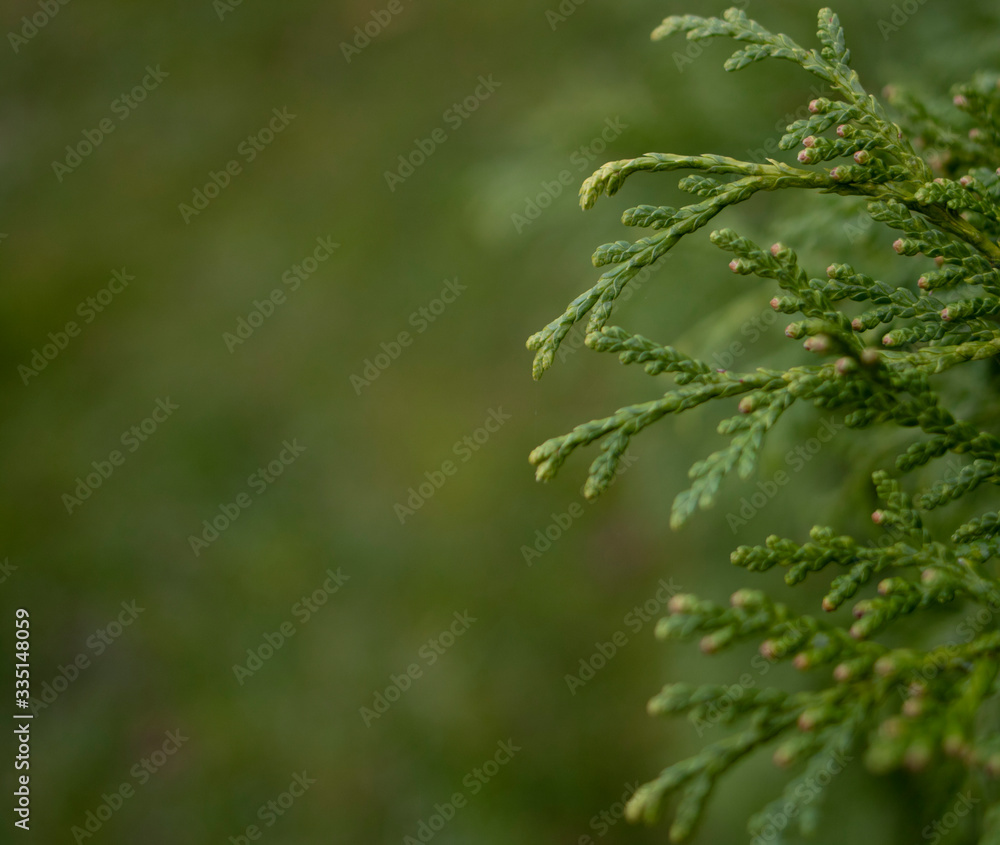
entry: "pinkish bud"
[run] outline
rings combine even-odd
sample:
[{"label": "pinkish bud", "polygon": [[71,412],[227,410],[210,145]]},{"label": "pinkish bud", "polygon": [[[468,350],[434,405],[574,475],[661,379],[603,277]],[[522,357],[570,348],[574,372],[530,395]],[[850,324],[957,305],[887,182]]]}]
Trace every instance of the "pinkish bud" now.
[{"label": "pinkish bud", "polygon": [[953,102],[956,107],[963,108],[967,106],[968,102],[967,98],[963,95],[959,94],[953,98]]},{"label": "pinkish bud", "polygon": [[1000,775],[1000,754],[995,753],[989,757],[985,764],[984,768],[989,775],[993,777]]},{"label": "pinkish bud", "polygon": [[728,266],[734,273],[738,273],[740,271],[741,267],[739,259],[733,259]]},{"label": "pinkish bud", "polygon": [[872,521],[876,524],[881,524],[884,519],[885,515],[882,510],[875,510],[871,515]]},{"label": "pinkish bud", "polygon": [[967,175],[962,177],[959,181],[960,185],[967,188],[971,185],[973,181],[972,177]]},{"label": "pinkish bud", "polygon": [[793,664],[797,670],[803,671],[810,668],[810,661],[808,657],[805,653],[798,653],[793,661]]},{"label": "pinkish bud", "polygon": [[962,757],[967,750],[967,746],[961,734],[953,734],[946,735],[943,742],[943,749],[946,755],[950,757]]},{"label": "pinkish bud", "polygon": [[797,160],[802,163],[810,163],[811,159],[811,156],[808,150],[801,150],[797,156]]},{"label": "pinkish bud", "polygon": [[827,612],[832,612],[836,610],[836,606],[832,600],[828,597],[824,597],[822,601],[822,609]]},{"label": "pinkish bud", "polygon": [[681,614],[689,612],[693,609],[695,601],[694,597],[688,594],[677,594],[670,599],[668,603],[668,611],[673,614]]},{"label": "pinkish bud", "polygon": [[944,321],[948,321],[951,319],[949,310],[946,306],[941,312],[941,316]]},{"label": "pinkish bud", "polygon": [[777,748],[772,757],[772,762],[780,768],[786,768],[791,765],[794,761],[793,757],[791,753],[782,748]]},{"label": "pinkish bud", "polygon": [[879,734],[884,737],[890,739],[900,738],[903,734],[903,721],[897,716],[891,716],[883,721],[878,728]]},{"label": "pinkish bud", "polygon": [[835,667],[833,674],[835,680],[841,683],[845,682],[851,679],[853,674],[850,667],[846,664],[842,663]]},{"label": "pinkish bud", "polygon": [[802,143],[804,147],[810,148],[815,146],[816,142],[816,138],[810,135],[803,139]]},{"label": "pinkish bud", "polygon": [[982,134],[981,130],[977,128],[971,128],[968,133],[968,137],[972,140],[977,140],[981,138]]},{"label": "pinkish bud", "polygon": [[732,607],[740,608],[747,607],[754,599],[755,593],[747,588],[743,588],[732,593],[730,597],[730,603]]},{"label": "pinkish bud", "polygon": [[814,99],[809,103],[808,108],[811,113],[817,113],[819,110],[819,99]]},{"label": "pinkish bud", "polygon": [[883,336],[881,343],[885,346],[892,346],[893,342],[891,334],[887,334]]},{"label": "pinkish bud", "polygon": [[[944,256],[939,255],[934,258],[934,261],[937,267],[942,267],[945,262]],[[997,173],[1000,175],[1000,172]]]},{"label": "pinkish bud", "polygon": [[837,135],[842,138],[845,137],[845,133],[847,130],[846,124],[842,124],[837,127],[836,132]]},{"label": "pinkish bud", "polygon": [[882,677],[888,677],[894,674],[898,669],[897,661],[892,656],[885,656],[878,659],[874,665],[874,669],[877,674]]},{"label": "pinkish bud", "polygon": [[785,249],[784,245],[780,243],[774,243],[770,248],[770,252],[772,256],[777,257],[779,253]]},{"label": "pinkish bud", "polygon": [[739,412],[745,414],[750,413],[754,407],[753,399],[749,396],[747,396],[740,401],[738,407]]},{"label": "pinkish bud", "polygon": [[826,335],[821,334],[806,339],[803,344],[805,350],[820,353],[824,353],[830,350],[830,338]]},{"label": "pinkish bud", "polygon": [[905,245],[903,239],[900,238],[893,242],[893,248],[897,253],[902,254]]},{"label": "pinkish bud", "polygon": [[863,322],[860,317],[852,320],[851,326],[854,331],[859,332],[864,330],[864,326]]},{"label": "pinkish bud", "polygon": [[841,179],[843,175],[843,170],[839,167],[834,167],[830,172],[830,176],[832,180],[837,181]]},{"label": "pinkish bud", "polygon": [[920,289],[924,290],[928,290],[929,283],[925,275],[918,278],[917,284]]},{"label": "pinkish bud", "polygon": [[838,373],[842,375],[852,371],[855,367],[855,363],[853,359],[845,356],[838,359],[835,364],[835,368]]},{"label": "pinkish bud", "polygon": [[904,755],[904,764],[909,771],[914,772],[924,771],[932,756],[930,750],[922,745],[914,745],[907,749]]},{"label": "pinkish bud", "polygon": [[780,306],[780,298],[776,296],[770,300],[770,305],[774,310],[778,310]]},{"label": "pinkish bud", "polygon": [[879,362],[879,351],[875,348],[868,347],[863,350],[860,355],[861,363],[867,366],[872,366]]},{"label": "pinkish bud", "polygon": [[853,157],[855,162],[860,165],[867,164],[871,159],[870,154],[865,150],[860,150],[855,153]]}]

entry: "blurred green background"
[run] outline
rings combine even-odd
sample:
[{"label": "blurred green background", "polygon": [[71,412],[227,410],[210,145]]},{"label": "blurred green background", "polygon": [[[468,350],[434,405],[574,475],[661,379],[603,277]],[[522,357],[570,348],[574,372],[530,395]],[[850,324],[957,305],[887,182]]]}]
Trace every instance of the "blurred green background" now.
[{"label": "blurred green background", "polygon": [[[54,690],[33,721],[32,833],[33,842],[65,842],[113,797],[92,843],[228,843],[256,824],[267,843],[400,843],[460,791],[466,800],[432,842],[665,842],[667,829],[600,823],[629,788],[703,743],[688,723],[648,719],[643,704],[668,679],[737,681],[753,653],[715,660],[654,640],[652,623],[628,624],[626,614],[656,597],[661,580],[721,600],[749,577],[728,564],[729,549],[777,530],[799,536],[844,493],[837,485],[852,460],[846,443],[827,449],[735,537],[725,520],[754,485],[727,484],[724,501],[678,535],[667,529],[669,506],[693,460],[720,445],[711,414],[664,422],[633,444],[630,470],[598,504],[579,504],[588,455],[572,459],[553,484],[535,485],[526,457],[532,447],[578,423],[662,392],[663,386],[577,344],[536,384],[523,342],[596,277],[588,257],[597,244],[625,237],[620,211],[638,202],[676,202],[675,179],[642,177],[585,216],[576,205],[576,185],[602,162],[651,150],[750,156],[814,95],[802,70],[775,62],[727,76],[720,68],[732,45],[713,42],[692,58],[682,38],[654,45],[647,35],[668,13],[718,14],[723,6],[643,0],[497,4],[411,2],[67,3],[49,18],[37,2],[11,2],[2,11],[7,43],[0,51],[0,153],[3,382],[3,619],[19,605],[31,609],[33,696]],[[894,3],[850,0],[837,4],[864,83],[873,91],[899,79],[944,94],[1000,48],[995,4],[926,2],[890,32]],[[718,331],[765,312],[771,290],[733,275],[703,233],[680,247],[622,308],[615,322],[699,353],[726,346]],[[855,810],[837,810],[819,841],[920,842],[912,783],[867,778],[855,762],[833,788]],[[786,777],[764,759],[751,761],[716,796],[700,842],[745,842],[745,818],[775,795]],[[811,45],[816,8],[793,2],[749,2],[748,14]],[[840,227],[781,233],[819,272],[849,240]],[[761,196],[720,223],[768,239],[784,200]],[[619,630],[628,644],[573,694],[565,679]],[[521,551],[573,505],[582,513],[530,567]],[[252,504],[196,556],[190,540],[240,496]],[[313,252],[320,237],[341,246],[295,289],[281,278]],[[65,497],[116,449],[124,458],[88,497],[68,509]],[[224,338],[278,287],[287,294],[239,345]],[[80,328],[35,376],[20,370],[72,321]],[[179,210],[235,159],[228,183],[195,215]],[[378,718],[363,714],[414,663],[420,673]],[[250,477],[281,454],[285,440],[305,448],[270,484]],[[177,409],[128,447],[121,436],[168,399]],[[433,152],[402,181],[385,178],[404,158],[433,138]],[[572,183],[529,220],[529,203],[567,170]],[[742,357],[749,367],[775,353],[781,322]],[[400,509],[428,474],[444,483],[409,516]],[[475,618],[448,649],[428,644],[464,612]],[[283,627],[295,632],[261,665],[248,656]],[[773,455],[816,430],[817,418],[802,414]],[[69,153],[103,124],[114,129],[74,165]],[[316,782],[285,808],[282,796],[300,772]],[[506,741],[520,748],[504,766],[481,768]],[[187,737],[175,753],[150,759],[174,730]],[[817,197],[850,222],[858,209],[845,200]],[[273,108],[295,116],[267,144]],[[121,268],[135,279],[117,293],[100,293]],[[367,23],[375,34],[361,50],[343,49]],[[119,99],[147,78],[134,109]],[[47,19],[29,38],[22,16]],[[453,109],[480,89],[475,111]],[[123,601],[143,610],[119,621]],[[348,577],[335,593],[328,569]],[[449,279],[459,295],[437,302]],[[296,604],[317,592],[323,606]]]}]

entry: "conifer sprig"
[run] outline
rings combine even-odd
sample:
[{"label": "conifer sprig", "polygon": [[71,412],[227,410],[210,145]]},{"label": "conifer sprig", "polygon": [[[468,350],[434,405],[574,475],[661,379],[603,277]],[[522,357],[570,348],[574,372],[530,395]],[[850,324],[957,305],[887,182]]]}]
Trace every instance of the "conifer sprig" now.
[{"label": "conifer sprig", "polygon": [[[690,759],[675,763],[635,793],[627,809],[631,818],[655,819],[665,798],[678,795],[670,837],[679,842],[693,835],[717,780],[742,758],[773,742],[775,763],[803,769],[774,804],[809,829],[818,819],[817,775],[860,754],[873,772],[903,768],[919,773],[937,759],[953,758],[968,775],[1000,776],[1000,737],[980,715],[998,690],[1000,586],[991,564],[1000,551],[1000,512],[980,502],[1000,481],[1000,437],[948,408],[939,391],[942,376],[974,361],[994,361],[1000,353],[1000,93],[997,75],[984,74],[956,89],[949,112],[900,89],[888,89],[889,102],[904,116],[899,126],[853,71],[839,18],[826,8],[818,12],[818,48],[807,49],[730,8],[721,18],[671,16],[652,34],[657,40],[679,32],[696,41],[725,36],[743,44],[725,65],[731,71],[771,57],[791,61],[825,82],[833,94],[810,101],[808,117],[788,125],[780,149],[800,147],[796,163],[743,161],[725,156],[652,153],[604,165],[582,184],[579,201],[586,210],[602,195],[613,196],[633,173],[687,171],[678,186],[696,199],[682,208],[642,205],[624,211],[622,223],[651,232],[638,240],[604,244],[593,255],[594,266],[609,268],[556,319],[528,340],[539,379],[572,326],[586,318],[586,345],[676,382],[663,396],[620,409],[540,445],[529,456],[539,480],[551,479],[575,450],[600,441],[602,450],[590,468],[584,494],[596,497],[610,484],[632,438],[661,419],[716,400],[735,401],[737,412],[717,426],[729,443],[690,468],[690,486],[674,500],[671,523],[676,528],[713,503],[728,475],[751,476],[770,435],[796,402],[834,413],[848,429],[897,427],[910,432],[891,464],[872,473],[872,489],[883,504],[870,516],[890,542],[879,544],[816,525],[805,542],[770,535],[762,545],[737,547],[731,562],[754,573],[781,567],[789,586],[821,578],[825,613],[850,605],[854,619],[846,625],[796,613],[757,590],[739,590],[727,607],[689,595],[675,596],[656,630],[660,639],[698,639],[706,655],[755,642],[761,661],[787,661],[816,678],[812,688],[796,693],[745,686],[669,684],[648,703],[651,715],[687,713],[696,725],[725,724],[731,729]],[[783,242],[764,248],[726,227],[711,231],[710,242],[732,255],[729,269],[773,284],[772,309],[792,318],[784,333],[811,354],[796,366],[732,371],[608,323],[625,286],[685,237],[760,192],[796,189],[863,198],[870,220],[899,234],[892,248],[909,264],[902,284],[880,280],[846,263],[833,263],[817,278]],[[923,644],[910,619],[928,613],[951,615],[954,633],[945,644]],[[943,538],[925,526],[925,514],[941,511],[956,526]],[[929,483],[905,477],[946,457],[950,464]],[[1000,827],[999,805],[987,810],[983,834]],[[877,639],[891,628],[908,647],[892,647]],[[750,820],[751,834],[763,830],[770,807]]]}]

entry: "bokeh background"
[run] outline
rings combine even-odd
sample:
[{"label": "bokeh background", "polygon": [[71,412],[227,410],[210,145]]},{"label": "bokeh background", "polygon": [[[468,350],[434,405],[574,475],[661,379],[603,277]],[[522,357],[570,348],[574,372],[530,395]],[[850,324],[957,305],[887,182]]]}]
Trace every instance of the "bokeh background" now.
[{"label": "bokeh background", "polygon": [[[67,2],[28,38],[21,17],[39,14],[39,3],[12,0],[3,7],[0,55],[0,244],[2,379],[2,619],[20,605],[31,609],[33,696],[54,690],[33,721],[33,830],[22,839],[64,843],[126,783],[135,789],[86,841],[97,843],[230,843],[256,823],[266,843],[400,843],[459,791],[468,799],[432,842],[662,842],[667,829],[595,822],[632,787],[725,730],[647,718],[644,702],[670,679],[734,681],[751,666],[752,652],[716,659],[654,639],[654,622],[628,626],[626,615],[668,583],[721,600],[749,579],[781,591],[782,584],[731,568],[729,549],[776,531],[800,537],[819,513],[868,494],[840,483],[861,458],[837,440],[735,534],[726,521],[755,486],[729,482],[722,501],[679,534],[668,530],[669,505],[693,459],[719,446],[712,412],[662,423],[634,442],[629,470],[598,504],[582,503],[587,454],[572,459],[552,484],[535,485],[526,454],[547,437],[663,391],[663,384],[573,343],[538,384],[523,342],[596,277],[588,259],[595,245],[628,236],[618,219],[626,206],[678,201],[674,178],[643,176],[585,215],[576,206],[576,185],[603,161],[653,150],[750,156],[814,95],[811,77],[776,62],[725,75],[728,43],[689,52],[682,38],[654,45],[647,35],[668,13],[721,13],[722,5],[641,0],[490,3],[400,1],[369,45],[347,57],[343,46],[389,2]],[[946,97],[951,83],[994,61],[1000,44],[995,3],[897,3],[842,0],[837,5],[868,89],[899,80]],[[768,305],[770,289],[732,274],[704,233],[683,244],[620,310],[616,323],[708,355]],[[870,780],[856,762],[836,779],[836,805],[818,841],[913,842],[935,807],[907,778]],[[868,253],[877,270],[888,235],[850,230],[859,208],[840,198],[809,198],[840,215],[843,225],[779,227],[780,213],[806,220],[783,198],[761,197],[721,221],[757,238],[784,237],[818,271],[847,248]],[[747,816],[775,796],[786,776],[763,759],[750,761],[720,789],[699,841],[741,842]],[[768,26],[812,43],[816,9],[804,3],[753,1],[746,10]],[[243,493],[253,504],[197,556],[188,538]],[[571,693],[566,678],[619,630],[628,642],[591,680]],[[232,350],[223,336],[277,287],[288,299]],[[116,449],[126,460],[69,514],[63,497]],[[447,137],[412,174],[390,187],[384,174],[438,129]],[[241,171],[187,222],[179,208],[234,158]],[[312,252],[319,237],[341,246],[292,292],[281,277]],[[789,422],[762,473],[769,476],[791,444],[816,432],[818,417],[806,413]],[[573,505],[582,513],[530,567],[521,551]],[[747,367],[787,354],[776,323],[738,356]],[[18,369],[74,319],[81,329],[35,377]],[[248,478],[277,457],[288,439],[306,448],[262,493]],[[167,398],[178,408],[129,453],[120,438]],[[240,145],[269,123],[274,108],[296,116],[250,162]],[[52,167],[106,118],[115,128],[68,173]],[[396,509],[450,458],[457,471],[409,516]],[[412,663],[422,672],[378,719],[363,715]],[[236,676],[268,635],[290,624],[295,633],[250,675]],[[316,782],[278,815],[257,814],[302,772]],[[476,619],[431,665],[429,648],[458,612]],[[123,120],[120,99],[148,75],[147,65],[167,74]],[[188,738],[148,776],[135,774],[174,730]],[[475,94],[481,75],[498,83],[457,126],[453,104]],[[372,378],[364,368],[407,330],[413,341]],[[529,220],[528,205],[566,170],[573,182]],[[508,740],[521,750],[485,780],[474,773]],[[114,296],[99,293],[122,267],[135,279]],[[325,603],[304,619],[300,601],[318,590]],[[348,577],[334,594],[323,594],[328,569]],[[861,531],[864,501],[838,524]],[[754,683],[802,683],[777,669]],[[443,307],[436,302],[449,279],[461,292]],[[87,297],[111,299],[85,323]],[[806,608],[817,596],[805,587],[788,598]],[[123,601],[143,610],[118,628]],[[505,422],[477,435],[492,411]]]}]

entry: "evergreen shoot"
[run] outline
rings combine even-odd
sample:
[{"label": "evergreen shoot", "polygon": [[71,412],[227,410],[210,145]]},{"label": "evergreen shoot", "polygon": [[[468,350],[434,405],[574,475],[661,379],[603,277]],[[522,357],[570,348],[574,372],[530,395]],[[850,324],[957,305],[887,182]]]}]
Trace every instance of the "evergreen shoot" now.
[{"label": "evergreen shoot", "polygon": [[[623,212],[623,225],[645,230],[641,238],[604,244],[592,256],[604,273],[556,319],[528,340],[535,378],[542,377],[571,328],[586,320],[586,346],[673,381],[669,390],[544,442],[529,455],[539,480],[550,480],[576,451],[600,442],[583,490],[590,499],[606,490],[633,438],[662,419],[716,400],[730,410],[717,429],[725,445],[690,467],[690,485],[674,498],[670,524],[676,529],[713,504],[726,477],[751,478],[765,447],[793,406],[810,406],[852,430],[877,429],[887,445],[872,462],[871,489],[879,504],[871,516],[885,543],[819,523],[804,537],[767,536],[760,545],[741,545],[732,552],[731,563],[756,574],[780,566],[788,586],[819,579],[824,593],[816,613],[802,615],[758,589],[739,589],[726,606],[688,594],[674,596],[656,631],[660,639],[698,640],[708,656],[750,641],[768,662],[786,661],[810,678],[803,691],[670,683],[649,702],[648,712],[723,722],[732,729],[691,758],[673,763],[636,792],[627,808],[630,819],[656,820],[670,800],[671,840],[682,843],[693,835],[719,779],[740,760],[769,746],[775,764],[795,771],[783,793],[749,822],[750,836],[762,836],[779,810],[808,833],[819,814],[818,773],[856,755],[875,774],[944,766],[954,791],[971,787],[981,799],[971,818],[980,842],[1000,842],[1000,807],[990,780],[1000,775],[1000,737],[989,705],[997,696],[1000,590],[993,563],[1000,550],[1000,517],[993,492],[1000,479],[1000,420],[990,414],[1000,336],[1000,92],[996,74],[983,74],[955,89],[951,104],[927,103],[907,91],[890,90],[887,105],[866,91],[854,69],[838,17],[827,8],[818,12],[818,47],[805,48],[732,8],[721,17],[671,16],[652,34],[656,40],[680,33],[697,42],[723,36],[741,45],[724,66],[733,71],[765,59],[785,59],[821,80],[831,95],[811,100],[807,116],[788,125],[779,145],[796,162],[658,153],[607,163],[585,181],[579,195],[584,210],[618,191],[632,174],[681,171],[679,186],[693,201],[680,207],[641,205]],[[633,280],[678,243],[760,192],[797,191],[859,198],[874,225],[894,231],[899,271],[888,281],[867,274],[855,254],[818,271],[801,263],[792,243],[760,245],[727,227],[711,230],[710,242],[729,255],[733,274],[765,280],[773,310],[788,317],[786,338],[802,345],[795,367],[729,370],[611,323],[617,300]],[[953,635],[944,642],[921,641],[921,624],[898,627],[907,619],[926,618],[938,626],[945,613]]]}]

